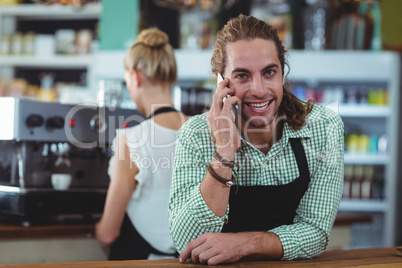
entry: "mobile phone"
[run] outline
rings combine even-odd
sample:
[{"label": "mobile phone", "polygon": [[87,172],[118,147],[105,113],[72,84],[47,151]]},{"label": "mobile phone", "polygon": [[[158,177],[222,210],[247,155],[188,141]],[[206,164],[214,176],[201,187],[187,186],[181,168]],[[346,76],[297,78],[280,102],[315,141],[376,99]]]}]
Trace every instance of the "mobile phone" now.
[{"label": "mobile phone", "polygon": [[[233,105],[231,111],[233,120],[236,126],[238,126],[238,105],[237,103]],[[219,73],[218,72],[217,83],[219,83],[224,80],[223,76]],[[225,99],[230,97],[232,96],[228,94],[224,99],[223,97],[223,104],[225,101]]]}]

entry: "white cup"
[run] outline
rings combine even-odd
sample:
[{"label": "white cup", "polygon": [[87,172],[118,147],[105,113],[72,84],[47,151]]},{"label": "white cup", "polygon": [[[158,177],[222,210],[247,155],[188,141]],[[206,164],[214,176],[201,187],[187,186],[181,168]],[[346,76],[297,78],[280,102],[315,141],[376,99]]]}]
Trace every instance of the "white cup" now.
[{"label": "white cup", "polygon": [[71,183],[72,178],[70,174],[52,174],[51,176],[51,180],[53,188],[56,190],[64,190],[68,189]]}]

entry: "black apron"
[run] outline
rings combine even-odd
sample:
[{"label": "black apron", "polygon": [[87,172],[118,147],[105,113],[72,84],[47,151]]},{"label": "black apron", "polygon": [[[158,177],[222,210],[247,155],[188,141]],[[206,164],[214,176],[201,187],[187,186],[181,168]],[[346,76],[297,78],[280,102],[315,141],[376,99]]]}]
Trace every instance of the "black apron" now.
[{"label": "black apron", "polygon": [[292,224],[301,199],[304,195],[308,187],[310,180],[310,176],[305,152],[300,139],[289,139],[291,144],[292,149],[295,156],[299,172],[299,177],[288,184],[282,185],[252,186],[238,186],[235,185],[231,187],[229,202],[229,209],[228,222],[223,227],[222,232],[266,231],[282,225],[288,225]]},{"label": "black apron", "polygon": [[[119,237],[116,240],[111,246],[108,259],[111,260],[140,260],[147,259],[150,254],[154,254],[178,257],[178,253],[172,254],[168,254],[161,252],[154,248],[141,236],[133,225],[127,214],[125,214],[121,228]],[[158,109],[152,114],[147,118],[149,119],[158,114],[169,112],[177,112],[176,108],[168,106],[170,107],[163,107]]]}]

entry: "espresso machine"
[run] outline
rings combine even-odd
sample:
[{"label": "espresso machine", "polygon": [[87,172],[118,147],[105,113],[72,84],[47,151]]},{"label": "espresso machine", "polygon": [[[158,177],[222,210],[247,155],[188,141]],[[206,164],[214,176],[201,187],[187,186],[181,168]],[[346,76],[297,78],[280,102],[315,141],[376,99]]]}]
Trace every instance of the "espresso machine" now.
[{"label": "espresso machine", "polygon": [[[110,107],[101,107],[89,104],[75,105],[56,103],[49,103],[3,96],[0,100],[0,216],[18,217],[25,222],[41,222],[57,218],[80,217],[84,220],[89,221],[101,215],[110,179],[107,172],[109,161],[112,154],[112,146],[116,128],[123,128],[133,126],[141,122],[145,118],[135,110]],[[70,174],[71,180],[70,186],[64,190],[56,190],[52,185],[51,180],[52,174]]]}]

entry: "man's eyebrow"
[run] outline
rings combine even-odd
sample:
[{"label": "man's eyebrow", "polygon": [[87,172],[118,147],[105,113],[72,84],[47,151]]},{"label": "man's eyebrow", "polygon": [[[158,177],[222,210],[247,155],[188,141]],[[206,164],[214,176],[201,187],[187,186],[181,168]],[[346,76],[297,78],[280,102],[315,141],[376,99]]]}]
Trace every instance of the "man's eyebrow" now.
[{"label": "man's eyebrow", "polygon": [[277,64],[273,63],[268,65],[262,69],[263,71],[268,69],[275,68],[279,68],[279,66]]},{"label": "man's eyebrow", "polygon": [[243,68],[237,68],[233,70],[232,69],[232,74],[235,73],[239,73],[240,72],[245,73],[249,73],[251,72],[247,69]]}]

